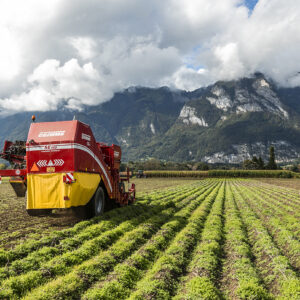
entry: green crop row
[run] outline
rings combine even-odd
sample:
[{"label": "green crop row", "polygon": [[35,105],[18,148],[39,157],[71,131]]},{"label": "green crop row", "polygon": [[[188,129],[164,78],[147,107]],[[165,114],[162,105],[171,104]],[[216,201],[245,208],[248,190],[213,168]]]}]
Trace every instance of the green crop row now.
[{"label": "green crop row", "polygon": [[281,170],[210,170],[208,171],[144,171],[147,177],[191,177],[195,178],[216,177],[227,177],[234,178],[232,177],[241,178],[245,177],[248,178],[295,178],[297,174],[291,171]]},{"label": "green crop row", "polygon": [[225,246],[226,250],[226,261],[222,271],[226,274],[226,281],[230,283],[230,287],[225,291],[229,299],[271,299],[271,297],[266,290],[252,261],[251,247],[249,246],[247,234],[246,233],[234,199],[234,194],[231,188],[231,184],[229,184],[226,192],[225,213],[226,219],[225,226],[226,242]]},{"label": "green crop row", "polygon": [[[57,274],[61,273],[70,272],[73,268],[68,269],[68,264],[62,262],[62,266],[56,264],[54,269],[50,264],[48,268],[30,272],[21,276],[10,278],[2,284],[2,288],[0,291],[0,297],[5,298],[20,297],[39,285],[47,283],[51,279]],[[126,235],[110,248],[115,250],[114,253],[108,256],[106,252],[111,252],[111,250],[101,251],[100,257],[101,265],[100,270],[105,271],[108,267],[109,263],[114,264],[116,255],[120,260],[123,253],[129,253],[131,249],[145,241],[145,234],[150,234],[153,229],[158,225],[158,221],[162,222],[164,219],[162,214],[160,214],[155,217],[156,219],[151,218],[151,223],[146,222],[147,226],[140,226],[126,234],[127,227],[125,226],[123,234]],[[56,281],[57,285],[57,292],[67,293],[69,287],[79,289],[80,285],[73,286],[69,280],[67,279],[73,275],[77,285],[80,281],[82,288],[85,284],[85,277],[89,277],[90,281],[99,271],[94,265],[98,265],[99,254],[95,257],[87,261],[93,266],[91,266],[85,263],[86,269],[83,269],[82,264],[80,269],[84,274],[73,272],[69,273],[66,277],[59,278],[48,286],[53,285]],[[30,299],[39,299],[44,294],[37,291],[33,292],[37,296],[29,296]],[[168,212],[163,211],[164,214],[169,214],[173,212],[173,208],[169,208]],[[41,288],[47,290],[47,284]],[[68,262],[73,258],[71,257],[66,261]],[[120,246],[116,249],[116,245]],[[48,298],[53,298],[53,295]],[[65,286],[64,282],[67,283]]]},{"label": "green crop row", "polygon": [[212,188],[201,195],[188,206],[175,214],[168,223],[164,224],[155,236],[149,240],[145,246],[141,248],[124,262],[121,264],[117,265],[113,272],[108,277],[112,280],[104,280],[99,282],[92,288],[88,290],[82,298],[85,299],[124,299],[130,295],[130,292],[136,284],[142,277],[144,273],[163,252],[168,247],[169,243],[175,236],[178,231],[182,229],[182,227],[186,225],[191,214],[204,200],[206,196],[210,193]]},{"label": "green crop row", "polygon": [[[37,250],[45,246],[49,246],[46,256],[56,253],[55,247],[56,248],[63,250],[71,249],[79,246],[83,241],[112,228],[124,221],[139,215],[145,211],[150,209],[158,203],[174,198],[174,195],[179,191],[164,193],[162,198],[158,192],[157,194],[157,199],[151,198],[150,208],[146,203],[138,202],[134,205],[121,208],[115,209],[104,214],[103,216],[95,218],[91,220],[81,222],[74,226],[74,229],[69,229],[58,232],[54,232],[48,236],[44,237],[39,240],[29,240],[10,251],[0,250],[0,266],[10,264],[15,260],[20,259]],[[182,192],[187,191],[191,192],[192,188],[188,186],[182,189]],[[0,281],[2,277],[3,269],[0,269]],[[204,182],[203,187],[207,186],[208,182]],[[37,256],[41,256],[38,253]]]},{"label": "green crop row", "polygon": [[286,190],[282,190],[280,187],[271,185],[264,185],[260,183],[260,182],[256,180],[252,182],[250,181],[245,180],[241,180],[237,182],[239,183],[239,185],[245,186],[256,190],[261,193],[268,193],[272,199],[276,197],[276,202],[282,203],[285,204],[289,204],[288,209],[291,205],[291,207],[298,208],[300,204],[299,192],[295,191]]},{"label": "green crop row", "polygon": [[33,291],[27,295],[27,299],[53,299],[54,296],[58,298],[66,298],[70,295],[75,298],[78,298],[91,285],[100,279],[113,269],[114,266],[121,262],[131,253],[147,242],[148,239],[158,231],[160,227],[170,219],[176,210],[174,208],[170,208],[154,216],[133,230],[125,234],[118,242],[113,245],[106,251],[104,251],[92,259],[88,260],[76,268],[71,272],[65,276],[59,277],[55,280]]},{"label": "green crop row", "polygon": [[201,241],[196,248],[192,255],[193,258],[189,266],[187,274],[182,283],[179,294],[175,299],[220,299],[221,293],[215,283],[218,276],[221,262],[222,252],[223,228],[223,211],[225,195],[225,190],[226,184],[220,192],[205,223],[202,233]]},{"label": "green crop row", "polygon": [[[146,211],[138,217],[132,219],[124,222],[116,228],[104,233],[99,236],[84,243],[83,246],[73,251],[66,252],[55,257],[46,264],[41,256],[36,256],[34,261],[30,256],[28,260],[16,261],[14,267],[16,266],[23,271],[34,270],[40,268],[38,271],[32,271],[25,275],[12,277],[5,281],[3,284],[4,289],[10,290],[13,285],[22,277],[23,282],[31,281],[35,277],[34,284],[36,285],[45,282],[46,278],[42,276],[46,269],[47,270],[48,276],[48,280],[55,276],[64,274],[70,270],[74,264],[79,264],[85,260],[88,259],[100,250],[108,247],[117,239],[126,232],[133,229],[142,222],[146,220],[154,214],[159,213],[164,208],[173,207],[180,204],[180,201],[192,195],[195,197],[198,193],[202,193],[202,188],[200,191],[192,190],[187,193],[178,196],[170,200],[162,202],[160,205]],[[14,275],[15,269],[13,268],[10,275]],[[31,288],[35,286],[31,283]]]},{"label": "green crop row", "polygon": [[299,194],[291,190],[262,183],[262,181],[242,178],[236,179],[207,178],[187,185],[143,195],[134,205],[112,210],[101,217],[79,223],[75,229],[55,233],[35,241],[31,240],[11,250],[0,252],[0,299],[161,299],[254,299],[300,299],[299,258],[300,249],[298,236],[299,230]]},{"label": "green crop row", "polygon": [[182,192],[187,190],[193,188],[193,185],[189,185],[187,188],[187,186],[183,187],[179,187],[159,192],[155,191],[151,193],[146,194],[138,197],[139,202],[144,201],[143,203],[149,203],[153,200],[159,200],[165,198],[166,196],[170,197],[169,196],[175,195],[179,192]]},{"label": "green crop row", "polygon": [[300,214],[296,211],[294,210],[298,208],[300,204],[296,204],[292,202],[291,197],[287,195],[281,195],[277,192],[275,187],[273,190],[269,190],[261,189],[257,190],[257,188],[253,187],[249,187],[249,189],[258,193],[258,195],[262,196],[264,200],[270,204],[275,205],[276,205],[277,209],[275,210],[282,215],[287,215],[294,214],[299,220],[300,218]]},{"label": "green crop row", "polygon": [[208,177],[229,177],[234,178],[232,177],[243,178],[243,177],[250,178],[292,178],[296,176],[296,173],[290,171],[282,170],[209,170],[208,173]]},{"label": "green crop row", "polygon": [[152,268],[138,284],[135,292],[131,295],[129,299],[169,299],[173,294],[177,285],[179,277],[183,274],[185,267],[189,262],[191,258],[190,254],[192,250],[201,237],[201,233],[204,223],[214,201],[223,195],[223,187],[215,190],[210,194],[207,197],[193,214],[187,225],[176,237],[170,246],[160,258],[155,263]]},{"label": "green crop row", "polygon": [[273,240],[277,243],[277,245],[285,255],[289,258],[290,262],[295,268],[300,270],[300,263],[299,259],[300,251],[300,244],[298,240],[294,237],[293,233],[286,228],[284,223],[269,209],[263,205],[264,203],[263,199],[258,194],[248,189],[243,189],[244,193],[248,196],[244,196],[245,203],[260,219],[262,223],[269,231],[272,236]]},{"label": "green crop row", "polygon": [[148,177],[184,177],[199,178],[203,178],[208,177],[208,171],[144,171],[144,174]]},{"label": "green crop row", "polygon": [[247,231],[252,248],[252,251],[256,258],[256,265],[260,272],[263,276],[263,280],[271,292],[275,295],[279,294],[283,299],[298,299],[300,295],[300,281],[295,272],[293,271],[287,258],[281,254],[281,253],[274,243],[272,238],[261,221],[247,205],[244,198],[247,197],[247,191],[243,190],[242,195],[236,187],[233,190],[241,217],[247,228]]},{"label": "green crop row", "polygon": [[299,239],[300,230],[299,226],[300,218],[298,208],[300,205],[293,207],[290,203],[287,198],[283,200],[284,196],[277,196],[274,188],[273,192],[266,190],[259,190],[252,187],[249,189],[258,196],[261,209],[264,212],[279,219],[281,222],[287,229],[292,231],[296,239]]},{"label": "green crop row", "polygon": [[[290,195],[278,193],[277,188],[273,187],[272,189],[259,188],[259,189],[253,186],[245,185],[245,186],[259,195],[261,195],[264,202],[267,203],[267,202],[273,205],[277,206],[276,212],[282,216],[292,216],[292,215],[296,217],[298,223],[300,220],[300,212],[298,212],[297,208],[299,207],[300,203],[296,203],[292,200]],[[298,196],[299,198],[299,193]]]}]

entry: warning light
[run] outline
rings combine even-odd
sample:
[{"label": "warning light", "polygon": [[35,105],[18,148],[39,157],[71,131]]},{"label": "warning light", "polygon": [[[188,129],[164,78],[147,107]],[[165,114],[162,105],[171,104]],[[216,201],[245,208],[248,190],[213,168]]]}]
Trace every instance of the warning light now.
[{"label": "warning light", "polygon": [[33,172],[38,172],[39,170],[39,169],[36,163],[34,161],[34,163],[30,171]]},{"label": "warning light", "polygon": [[32,115],[32,120],[34,123],[36,118],[35,115]]}]

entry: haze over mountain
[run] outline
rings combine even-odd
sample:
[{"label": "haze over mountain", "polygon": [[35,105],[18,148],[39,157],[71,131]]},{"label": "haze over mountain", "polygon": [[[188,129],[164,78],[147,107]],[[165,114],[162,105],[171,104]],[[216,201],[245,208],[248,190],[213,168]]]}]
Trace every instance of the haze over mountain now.
[{"label": "haze over mountain", "polygon": [[[111,100],[96,106],[87,106],[80,112],[61,107],[57,111],[41,112],[36,112],[37,121],[48,121],[71,120],[75,114],[78,119],[91,125],[97,140],[109,143],[116,143],[122,146],[124,160],[135,160],[155,157],[160,159],[180,161],[193,160],[200,160],[212,163],[224,162],[231,163],[238,163],[254,155],[261,156],[266,159],[268,155],[268,149],[271,144],[275,146],[278,161],[288,161],[299,157],[300,149],[300,88],[279,88],[270,80],[260,73],[256,73],[253,77],[230,81],[219,81],[212,85],[189,92],[180,90],[173,90],[167,87],[156,88],[138,87],[131,87],[114,95]],[[5,138],[16,139],[25,139],[30,125],[32,112],[24,112],[13,115],[2,117],[0,130],[1,144]]]}]

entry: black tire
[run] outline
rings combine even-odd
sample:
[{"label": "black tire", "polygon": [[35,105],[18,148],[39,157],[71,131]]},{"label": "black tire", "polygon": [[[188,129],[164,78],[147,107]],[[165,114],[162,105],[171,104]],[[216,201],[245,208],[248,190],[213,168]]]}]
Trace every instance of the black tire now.
[{"label": "black tire", "polygon": [[104,190],[103,189],[101,186],[99,186],[96,191],[94,195],[88,205],[88,211],[89,217],[92,217],[99,216],[104,213],[106,199]]},{"label": "black tire", "polygon": [[[52,211],[52,209],[26,209],[27,214],[30,216],[41,216],[50,215]],[[25,196],[25,209],[27,206],[27,191],[26,189]]]}]

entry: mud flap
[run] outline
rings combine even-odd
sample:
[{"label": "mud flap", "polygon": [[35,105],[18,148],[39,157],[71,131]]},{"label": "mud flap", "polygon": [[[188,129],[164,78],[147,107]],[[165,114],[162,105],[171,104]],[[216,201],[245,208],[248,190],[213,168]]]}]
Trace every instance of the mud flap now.
[{"label": "mud flap", "polygon": [[27,209],[44,209],[67,208],[86,205],[90,200],[94,194],[100,182],[101,178],[99,174],[74,172],[73,174],[74,178],[74,183],[68,183],[64,182],[65,173],[34,174],[29,174],[27,178],[28,194],[27,205]]},{"label": "mud flap", "polygon": [[19,197],[25,197],[26,192],[27,188],[24,180],[20,178],[13,178],[9,180],[10,185],[11,185],[15,192],[18,198]]}]

